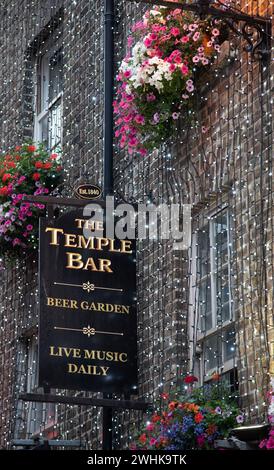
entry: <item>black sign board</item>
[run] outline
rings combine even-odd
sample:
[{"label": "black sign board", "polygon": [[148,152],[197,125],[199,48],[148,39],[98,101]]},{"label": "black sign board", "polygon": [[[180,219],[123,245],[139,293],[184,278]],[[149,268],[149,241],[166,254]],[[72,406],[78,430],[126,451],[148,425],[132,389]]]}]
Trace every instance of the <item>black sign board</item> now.
[{"label": "black sign board", "polygon": [[[137,353],[136,298],[136,280],[135,241],[106,238],[104,222],[89,223],[89,217],[83,217],[83,210],[77,209],[64,214],[57,219],[40,219],[40,310],[39,333],[39,385],[48,388],[57,388],[96,391],[107,393],[137,393],[137,370],[136,357]],[[90,229],[90,237],[83,233],[83,228]],[[91,231],[97,230],[95,236]]]}]

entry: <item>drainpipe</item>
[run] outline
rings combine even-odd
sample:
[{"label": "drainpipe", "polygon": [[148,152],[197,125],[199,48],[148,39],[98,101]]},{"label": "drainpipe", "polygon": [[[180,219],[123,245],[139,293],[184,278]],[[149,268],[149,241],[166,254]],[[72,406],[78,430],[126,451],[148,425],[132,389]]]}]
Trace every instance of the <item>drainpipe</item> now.
[{"label": "drainpipe", "polygon": [[113,194],[113,95],[114,79],[113,81],[114,71],[114,39],[113,35],[114,19],[114,0],[104,0],[104,196]]},{"label": "drainpipe", "polygon": [[[113,34],[114,20],[114,0],[104,0],[104,197],[113,194],[113,112],[114,62],[114,38]],[[112,450],[112,419],[113,417],[112,408],[103,407],[103,439],[102,446],[103,450]],[[104,393],[103,398],[111,398],[110,394]]]}]

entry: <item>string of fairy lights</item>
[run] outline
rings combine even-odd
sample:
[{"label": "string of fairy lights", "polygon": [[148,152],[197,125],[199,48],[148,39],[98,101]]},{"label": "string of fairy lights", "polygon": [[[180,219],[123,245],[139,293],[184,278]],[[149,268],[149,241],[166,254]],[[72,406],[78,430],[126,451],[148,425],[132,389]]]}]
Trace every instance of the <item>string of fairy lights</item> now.
[{"label": "string of fairy lights", "polygon": [[[193,207],[192,224],[193,232],[191,248],[186,252],[175,252],[170,241],[144,241],[138,243],[138,331],[139,395],[149,401],[157,399],[161,392],[184,386],[183,378],[188,372],[198,375],[201,383],[211,382],[213,376],[223,373],[231,395],[238,397],[249,419],[262,421],[267,411],[266,393],[269,379],[270,341],[274,341],[272,313],[273,250],[274,231],[271,211],[273,199],[272,176],[272,80],[269,63],[252,60],[251,55],[243,51],[244,42],[231,34],[222,47],[224,54],[210,69],[206,78],[199,82],[195,105],[198,119],[207,130],[203,133],[196,126],[179,123],[173,138],[146,158],[133,158],[114,147],[114,177],[117,200],[155,203],[168,202],[191,203]],[[102,439],[102,414],[100,409],[60,405],[51,408],[33,403],[22,403],[18,398],[19,393],[34,387],[37,370],[35,347],[37,336],[37,263],[35,257],[31,257],[2,272],[0,341],[2,364],[8,364],[0,380],[0,393],[2,397],[1,438],[4,446],[10,446],[10,438],[31,437],[35,432],[44,437],[49,431],[54,438],[80,439],[82,448],[100,448]],[[67,175],[66,195],[71,195],[71,187],[77,182],[89,179],[100,185],[102,181],[103,122],[102,117],[103,95],[103,1],[76,1],[64,2],[60,29],[64,59],[63,122],[63,159]],[[24,80],[24,51],[51,13],[57,13],[60,6],[52,2],[39,3],[25,0],[23,11],[17,2],[7,2],[7,14],[2,20],[5,32],[3,46],[7,49],[16,24],[16,41],[22,43],[22,64],[11,63],[2,53],[3,69],[7,76]],[[115,41],[116,67],[122,59],[132,24],[141,18],[147,6],[124,0],[116,0]],[[113,420],[114,447],[126,447],[133,439],[142,419],[142,413],[134,411],[116,411]],[[219,223],[219,240],[221,247],[227,247],[229,274],[222,275],[226,268],[217,264],[216,273],[211,272],[210,262],[214,262],[212,237],[217,229],[216,217],[221,217],[226,211],[227,221]],[[250,14],[271,17],[271,2],[239,1],[231,2],[237,8]],[[18,115],[14,122],[7,119],[4,143],[5,148],[17,143],[17,135],[23,135]],[[200,293],[209,280],[217,289],[215,310],[218,327],[210,331],[204,326],[211,312],[206,310],[214,299],[209,288]],[[229,320],[223,321],[219,313],[225,310],[222,296],[229,277]],[[2,100],[13,104],[12,87],[7,86]],[[207,240],[202,255],[199,241],[203,237]],[[30,99],[21,87],[19,91],[28,105]],[[224,354],[228,355],[230,361],[224,361]],[[204,279],[200,269],[207,271]]]}]

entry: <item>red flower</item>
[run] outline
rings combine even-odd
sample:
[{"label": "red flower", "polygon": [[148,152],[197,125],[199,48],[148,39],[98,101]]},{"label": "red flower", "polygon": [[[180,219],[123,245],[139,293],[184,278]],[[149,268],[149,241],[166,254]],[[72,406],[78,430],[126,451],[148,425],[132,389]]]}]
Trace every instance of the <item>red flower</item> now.
[{"label": "red flower", "polygon": [[8,190],[7,186],[3,186],[5,187],[0,188],[0,195],[2,196],[6,196],[8,194]]},{"label": "red flower", "polygon": [[173,401],[169,403],[168,407],[171,411],[175,409],[178,405],[178,403],[174,401]]},{"label": "red flower", "polygon": [[196,377],[193,375],[189,375],[184,378],[184,382],[187,384],[193,384],[193,383],[198,381],[197,377]]},{"label": "red flower", "polygon": [[202,414],[203,413],[197,413],[194,418],[194,419],[197,424],[201,422],[204,418]]},{"label": "red flower", "polygon": [[16,166],[17,165],[13,162],[7,162],[6,165],[8,168],[15,168]]},{"label": "red flower", "polygon": [[52,154],[50,157],[51,160],[55,160],[58,156],[58,154]]},{"label": "red flower", "polygon": [[33,145],[29,145],[27,148],[27,151],[32,152],[34,152],[36,149],[37,148]]},{"label": "red flower", "polygon": [[161,397],[163,400],[167,400],[169,397],[169,395],[165,393],[163,393],[162,392]]},{"label": "red flower", "polygon": [[8,173],[5,173],[2,178],[2,181],[5,182],[8,180],[12,177],[12,175]]},{"label": "red flower", "polygon": [[143,444],[145,444],[147,440],[147,437],[145,433],[144,433],[139,437],[139,441]]},{"label": "red flower", "polygon": [[39,169],[43,168],[44,165],[43,164],[41,161],[37,161],[36,163],[35,161],[35,166],[38,170]]},{"label": "red flower", "polygon": [[15,149],[15,151],[20,151],[21,150],[21,146],[16,146]]},{"label": "red flower", "polygon": [[62,169],[62,165],[61,167],[60,165],[56,167],[56,171],[60,172]]},{"label": "red flower", "polygon": [[52,163],[48,162],[47,162],[43,165],[44,169],[50,169],[52,167]]},{"label": "red flower", "polygon": [[41,175],[38,173],[34,173],[32,176],[33,180],[38,181],[39,180]]},{"label": "red flower", "polygon": [[155,423],[161,420],[161,418],[158,414],[154,414],[151,419],[153,423]]}]

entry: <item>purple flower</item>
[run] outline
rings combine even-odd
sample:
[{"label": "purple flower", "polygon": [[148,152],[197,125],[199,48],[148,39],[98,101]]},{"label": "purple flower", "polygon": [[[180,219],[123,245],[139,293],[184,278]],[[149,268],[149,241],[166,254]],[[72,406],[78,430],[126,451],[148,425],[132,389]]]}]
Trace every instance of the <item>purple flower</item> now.
[{"label": "purple flower", "polygon": [[220,407],[219,406],[215,408],[215,413],[218,414],[222,414],[222,411]]},{"label": "purple flower", "polygon": [[244,421],[244,416],[242,415],[238,415],[236,418],[236,420],[238,424],[242,424]]},{"label": "purple flower", "polygon": [[155,113],[153,117],[153,121],[155,124],[159,123],[160,118],[159,113]]},{"label": "purple flower", "polygon": [[175,112],[173,112],[172,115],[173,120],[177,120],[179,117],[179,113]]}]

